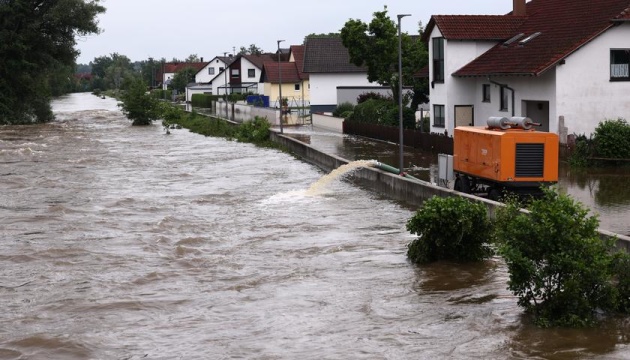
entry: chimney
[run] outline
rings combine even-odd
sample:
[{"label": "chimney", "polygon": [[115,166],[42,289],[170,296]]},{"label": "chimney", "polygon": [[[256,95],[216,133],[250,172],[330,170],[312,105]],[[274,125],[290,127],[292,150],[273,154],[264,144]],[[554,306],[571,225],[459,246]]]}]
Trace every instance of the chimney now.
[{"label": "chimney", "polygon": [[526,0],[513,0],[513,16],[525,16],[526,14]]},{"label": "chimney", "polygon": [[204,60],[202,56],[200,59],[200,62],[204,62]]}]

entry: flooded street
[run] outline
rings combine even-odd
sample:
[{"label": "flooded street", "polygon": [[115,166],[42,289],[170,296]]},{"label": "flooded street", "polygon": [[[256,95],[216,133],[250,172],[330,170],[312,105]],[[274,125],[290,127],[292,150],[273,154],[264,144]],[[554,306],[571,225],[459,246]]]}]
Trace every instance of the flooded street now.
[{"label": "flooded street", "polygon": [[146,127],[131,127],[112,99],[101,99],[89,94],[72,94],[52,103],[57,120],[45,125],[0,127],[0,359],[515,359],[630,359],[630,319],[609,319],[597,328],[580,330],[536,329],[516,304],[517,299],[506,290],[507,271],[500,259],[469,265],[442,263],[419,267],[406,262],[406,244],[414,238],[404,227],[413,210],[344,181],[331,181],[324,187],[312,187],[325,173],[280,151],[193,134],[182,128],[166,136],[159,123]]}]

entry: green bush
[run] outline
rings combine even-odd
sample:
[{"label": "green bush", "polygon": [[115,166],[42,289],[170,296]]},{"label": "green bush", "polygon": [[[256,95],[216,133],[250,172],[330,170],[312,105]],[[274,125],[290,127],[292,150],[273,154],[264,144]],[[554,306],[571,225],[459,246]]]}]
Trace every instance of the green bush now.
[{"label": "green bush", "polygon": [[357,104],[360,104],[368,100],[382,100],[386,101],[393,102],[393,98],[385,96],[379,93],[373,92],[367,92],[360,94],[357,98]]},{"label": "green bush", "polygon": [[243,101],[247,99],[248,94],[242,93],[233,93],[228,95],[228,101],[232,103],[234,103],[238,101]]},{"label": "green bush", "polygon": [[212,102],[217,100],[220,97],[216,95],[204,94],[193,94],[191,97],[191,103],[193,107],[210,108],[212,107]]},{"label": "green bush", "polygon": [[172,98],[172,90],[165,90],[159,89],[155,89],[151,91],[151,95],[155,98],[158,99],[171,100]]},{"label": "green bush", "polygon": [[407,223],[407,230],[420,236],[408,245],[407,257],[414,263],[426,263],[439,260],[468,261],[477,261],[485,259],[492,255],[493,251],[488,242],[491,238],[491,223],[487,216],[487,210],[483,204],[471,201],[461,197],[451,197],[443,198],[435,196],[425,201],[423,205]]},{"label": "green bush", "polygon": [[245,122],[239,125],[236,129],[234,136],[238,141],[244,142],[257,143],[261,143],[269,140],[270,129],[270,125],[266,118],[256,117],[254,120]]},{"label": "green bush", "polygon": [[[355,106],[351,114],[347,119],[351,121],[384,125],[391,126],[399,126],[399,109],[398,104],[393,103],[391,100],[379,99],[373,99],[371,98]],[[416,128],[415,117],[415,111],[407,107],[403,107],[403,128],[414,129]]]},{"label": "green bush", "polygon": [[375,100],[371,99],[355,106],[352,114],[348,120],[367,123],[372,123],[377,124],[382,123],[382,119],[384,118],[387,111],[390,103],[384,100]]},{"label": "green bush", "polygon": [[626,159],[630,158],[630,127],[625,119],[620,118],[616,120],[606,120],[600,123],[595,130],[593,137],[596,151],[598,156],[602,157],[618,159]]},{"label": "green bush", "polygon": [[337,106],[333,112],[333,116],[338,117],[342,117],[342,114],[346,113],[346,114],[353,111],[355,106],[351,103],[347,102],[343,102]]},{"label": "green bush", "polygon": [[544,197],[533,201],[528,205],[529,215],[520,211],[518,204],[511,202],[497,212],[495,235],[499,244],[499,252],[505,260],[510,274],[508,288],[519,298],[518,304],[534,316],[535,323],[542,327],[557,326],[583,327],[594,324],[596,311],[628,311],[629,295],[628,253],[614,253],[614,240],[602,240],[597,231],[599,222],[596,216],[589,216],[589,210],[569,197],[557,193],[552,189],[544,189]]},{"label": "green bush", "polygon": [[575,137],[575,144],[573,150],[572,148],[568,160],[569,164],[573,167],[586,167],[589,163],[588,158],[592,156],[593,148],[592,150],[593,144],[592,138],[588,138],[583,134]]},{"label": "green bush", "polygon": [[[393,107],[389,107],[385,117],[384,116],[382,124],[385,125],[394,126],[398,127],[400,122],[399,115],[400,117],[398,105]],[[403,128],[408,129],[416,129],[415,111],[412,109],[407,107],[403,107]]]}]

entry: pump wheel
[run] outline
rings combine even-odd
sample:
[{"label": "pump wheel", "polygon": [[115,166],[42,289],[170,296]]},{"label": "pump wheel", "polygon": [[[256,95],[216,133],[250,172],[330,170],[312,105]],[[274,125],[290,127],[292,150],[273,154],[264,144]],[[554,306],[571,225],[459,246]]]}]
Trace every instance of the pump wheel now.
[{"label": "pump wheel", "polygon": [[500,201],[501,199],[501,192],[499,189],[492,187],[494,188],[490,188],[488,192],[488,199],[495,201]]},{"label": "pump wheel", "polygon": [[455,181],[454,188],[454,190],[469,194],[471,192],[470,187],[469,181],[467,176],[458,176]]}]

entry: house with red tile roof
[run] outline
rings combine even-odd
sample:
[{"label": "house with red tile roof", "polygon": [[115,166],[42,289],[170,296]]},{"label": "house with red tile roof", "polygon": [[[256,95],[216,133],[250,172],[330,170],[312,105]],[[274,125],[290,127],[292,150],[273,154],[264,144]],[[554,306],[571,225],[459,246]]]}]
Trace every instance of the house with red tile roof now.
[{"label": "house with red tile roof", "polygon": [[453,134],[454,127],[462,125],[485,125],[487,118],[493,116],[526,116],[541,124],[540,130],[558,133],[563,143],[569,134],[589,134],[605,119],[630,118],[630,0],[513,0],[513,11],[505,15],[433,15],[422,35],[429,48],[429,68],[431,119],[431,132]]},{"label": "house with red tile roof", "polygon": [[339,36],[313,36],[308,38],[305,45],[304,62],[303,72],[309,74],[310,90],[310,113],[331,112],[339,105],[338,93],[340,87],[369,88],[379,84],[369,82],[367,75],[367,68],[357,66],[351,63],[348,51],[344,46]]},{"label": "house with red tile roof", "polygon": [[289,48],[288,61],[270,61],[263,64],[262,78],[261,82],[264,82],[264,95],[269,97],[271,107],[279,107],[279,98],[280,80],[282,83],[282,97],[286,99],[290,106],[309,106],[310,102],[309,79],[309,74],[303,72],[304,60],[304,45],[294,45]]},{"label": "house with red tile roof", "polygon": [[161,79],[163,89],[166,90],[177,72],[186,68],[191,67],[198,71],[204,67],[209,63],[203,61],[202,57],[200,62],[188,62],[168,63],[164,63],[158,71],[158,79]]},{"label": "house with red tile roof", "polygon": [[[186,86],[186,101],[190,102],[194,94],[218,94],[218,87],[220,87],[224,90],[227,88],[224,84],[228,83],[226,73],[223,72],[231,64],[234,59],[233,55],[223,54],[227,56],[216,56],[195,74],[195,82]],[[221,92],[225,95],[225,91]]]},{"label": "house with red tile roof", "polygon": [[263,91],[263,86],[260,80],[261,78],[263,63],[274,60],[274,54],[268,54],[250,55],[239,54],[235,56],[225,57],[217,57],[214,59],[222,59],[223,64],[227,64],[226,68],[215,71],[215,75],[210,79],[197,73],[196,79],[201,80],[194,84],[190,84],[187,88],[187,101],[190,101],[192,94],[202,92],[216,95],[220,95],[236,93],[244,93],[261,94]]}]

